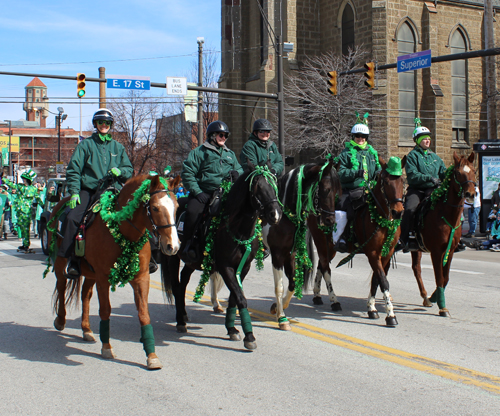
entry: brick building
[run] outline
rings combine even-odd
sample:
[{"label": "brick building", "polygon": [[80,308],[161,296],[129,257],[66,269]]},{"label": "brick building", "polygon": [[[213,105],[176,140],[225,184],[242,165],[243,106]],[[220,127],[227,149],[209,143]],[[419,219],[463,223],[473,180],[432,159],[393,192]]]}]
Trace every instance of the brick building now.
[{"label": "brick building", "polygon": [[[355,0],[261,0],[244,2],[240,0],[223,0],[221,4],[222,28],[222,73],[218,86],[226,88],[276,93],[276,66],[274,49],[270,41],[258,4],[262,6],[273,29],[278,33],[281,19],[283,30],[283,42],[294,42],[294,50],[284,62],[285,71],[289,73],[299,68],[305,56],[317,55],[332,49],[338,54],[345,53],[350,45],[363,45],[368,49],[371,59],[380,65],[397,62],[397,56],[432,49],[432,57],[484,49],[484,5],[481,0],[429,1],[417,0],[381,1]],[[377,120],[383,134],[374,144],[383,156],[406,155],[414,145],[411,136],[414,127],[413,120],[417,115],[432,132],[434,149],[449,165],[454,150],[463,154],[471,152],[473,143],[487,135],[485,111],[486,103],[484,91],[485,67],[483,58],[435,63],[430,68],[398,74],[396,69],[377,72],[378,88],[372,92],[384,100],[384,112]],[[233,96],[234,105],[219,106],[220,119],[228,123],[232,131],[230,147],[238,154],[248,135],[253,121],[261,117],[271,118],[271,112],[275,111],[276,103],[268,99],[253,99],[246,97],[238,102]],[[498,44],[500,38],[499,23],[493,19],[494,43]],[[493,0],[494,13],[500,9],[500,1]],[[306,162],[297,157],[296,162]]]}]

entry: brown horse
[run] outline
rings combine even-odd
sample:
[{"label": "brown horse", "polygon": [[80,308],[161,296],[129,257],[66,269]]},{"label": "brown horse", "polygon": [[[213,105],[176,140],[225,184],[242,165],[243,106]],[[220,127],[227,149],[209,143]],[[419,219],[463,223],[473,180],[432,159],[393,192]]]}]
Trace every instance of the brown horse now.
[{"label": "brown horse", "polygon": [[[384,297],[387,316],[386,321],[386,326],[394,326],[398,324],[394,312],[387,277],[390,261],[400,234],[399,224],[403,213],[403,202],[404,186],[403,177],[398,175],[392,175],[387,172],[387,163],[379,156],[379,162],[382,168],[375,185],[368,197],[368,204],[355,211],[355,217],[353,223],[353,229],[357,242],[357,248],[351,241],[348,245],[351,259],[354,254],[364,252],[373,271],[370,292],[367,304],[369,319],[378,319],[378,313],[375,304],[375,296],[379,286]],[[314,286],[314,304],[322,304],[320,293],[321,279],[325,280],[331,303],[332,310],[337,311],[342,309],[335,294],[331,281],[330,261],[336,256],[331,233],[327,235],[319,229],[314,218],[309,218],[308,226],[317,249],[319,260]],[[312,275],[306,274],[305,285]],[[406,162],[406,156],[402,161],[402,169]],[[349,260],[345,259],[339,265],[344,264]]]},{"label": "brown horse", "polygon": [[[82,310],[82,326],[84,340],[95,342],[89,321],[89,306],[94,284],[97,285],[99,302],[101,353],[104,358],[116,358],[109,340],[109,322],[111,311],[109,295],[110,287],[114,290],[116,284],[125,285],[123,280],[110,282],[113,271],[125,278],[132,285],[141,328],[141,340],[146,352],[148,369],[160,369],[162,365],[154,350],[154,337],[148,309],[148,297],[150,284],[149,265],[151,251],[147,236],[147,230],[158,235],[161,251],[171,256],[179,250],[179,242],[175,225],[175,215],[177,203],[173,190],[180,181],[180,176],[168,183],[158,176],[142,175],[129,179],[116,197],[114,206],[109,212],[105,210],[106,197],[113,201],[111,193],[105,193],[101,198],[101,215],[97,215],[94,222],[86,231],[86,239],[85,255],[81,262],[82,274],[86,278],[81,286],[81,278],[73,279],[68,283],[63,273],[68,260],[60,256],[55,259],[54,268],[57,280],[54,295],[54,310],[57,315],[53,323],[57,330],[63,330],[66,323],[66,305],[76,301],[81,288]],[[103,212],[119,214],[120,210],[130,215],[118,217],[115,223],[109,220],[105,221]],[[67,197],[54,208],[51,219],[58,215],[68,199]],[[116,244],[116,238],[123,238],[136,245],[122,250],[126,243]],[[134,254],[138,252],[138,263],[134,269],[130,251]],[[123,269],[115,268],[120,259],[124,259]],[[49,241],[53,238],[50,232]]]},{"label": "brown horse", "polygon": [[[473,166],[475,156],[473,151],[469,157],[459,156],[454,152],[454,164],[449,169],[441,187],[434,191],[431,197],[431,209],[423,216],[423,227],[417,229],[417,239],[421,250],[411,252],[412,260],[412,268],[417,282],[424,306],[431,307],[433,302],[437,302],[440,316],[449,317],[449,312],[445,304],[445,297],[444,292],[449,280],[449,273],[454,252],[460,242],[461,230],[461,218],[465,199],[472,204],[475,196],[475,177],[476,171]],[[435,276],[436,288],[431,297],[427,298],[427,292],[424,286],[421,275],[421,259],[423,251],[430,252]],[[416,216],[420,215],[417,210]]]}]

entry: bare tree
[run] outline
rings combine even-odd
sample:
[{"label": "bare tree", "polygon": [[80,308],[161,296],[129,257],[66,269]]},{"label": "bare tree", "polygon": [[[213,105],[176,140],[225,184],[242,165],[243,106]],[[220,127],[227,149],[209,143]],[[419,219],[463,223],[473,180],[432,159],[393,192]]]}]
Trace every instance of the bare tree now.
[{"label": "bare tree", "polygon": [[156,162],[156,121],[163,112],[163,106],[160,97],[154,97],[146,96],[146,92],[131,90],[114,100],[108,99],[108,108],[113,112],[114,116],[113,137],[125,146],[127,153],[134,168],[135,174],[144,173],[155,168]]},{"label": "bare tree", "polygon": [[[328,92],[328,73],[334,70],[338,73],[360,67],[367,61],[367,53],[362,47],[357,47],[344,56],[335,55],[333,51],[320,55],[306,58],[299,69],[287,77],[285,84],[285,133],[287,150],[315,152],[323,156],[329,153],[336,155],[344,148],[344,143],[348,140],[351,127],[356,120],[355,111],[359,112],[361,116],[367,111],[371,112],[380,106],[379,101],[373,97],[371,92],[364,84],[363,74],[354,74],[337,76],[337,83],[338,95],[334,96]],[[371,136],[378,134],[371,127]]]}]

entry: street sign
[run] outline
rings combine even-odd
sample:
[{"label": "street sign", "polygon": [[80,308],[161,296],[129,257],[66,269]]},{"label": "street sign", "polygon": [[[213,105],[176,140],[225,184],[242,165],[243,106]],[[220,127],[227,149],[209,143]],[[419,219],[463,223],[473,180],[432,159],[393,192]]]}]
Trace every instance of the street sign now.
[{"label": "street sign", "polygon": [[397,71],[398,73],[430,67],[431,65],[431,50],[427,50],[402,56],[398,56],[397,61]]},{"label": "street sign", "polygon": [[139,76],[117,75],[109,75],[107,78],[107,89],[123,89],[146,90],[150,90],[150,77]]},{"label": "street sign", "polygon": [[167,94],[172,95],[187,95],[187,78],[185,77],[167,77],[166,80]]},{"label": "street sign", "polygon": [[64,162],[60,161],[56,162],[56,173],[61,174],[59,173],[64,173]]},{"label": "street sign", "polygon": [[[20,143],[20,138],[17,136],[11,136],[11,140],[10,151],[16,153],[20,152],[19,151]],[[5,148],[9,150],[9,136],[0,136],[0,149],[1,149]]]}]

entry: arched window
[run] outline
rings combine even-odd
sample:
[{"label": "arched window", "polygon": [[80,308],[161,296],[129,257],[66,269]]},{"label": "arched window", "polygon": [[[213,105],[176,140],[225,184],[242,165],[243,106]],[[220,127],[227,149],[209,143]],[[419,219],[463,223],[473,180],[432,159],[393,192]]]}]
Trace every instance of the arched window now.
[{"label": "arched window", "polygon": [[[399,82],[399,132],[401,141],[411,140],[414,128],[414,119],[416,116],[416,82],[415,71],[402,72],[398,74]],[[397,35],[398,49],[398,56],[410,54],[415,52],[416,46],[415,35],[412,28],[408,23],[403,23],[400,28]]]},{"label": "arched window", "polygon": [[[456,60],[451,62],[451,69],[452,117],[453,143],[468,143],[467,114],[468,110],[467,83],[467,64],[466,60]],[[466,52],[466,44],[464,36],[460,30],[456,30],[453,34],[450,43],[451,54],[461,53]]]},{"label": "arched window", "polygon": [[352,49],[354,48],[354,14],[351,4],[347,3],[344,8],[342,16],[342,54],[346,56],[349,52],[349,48]]}]

